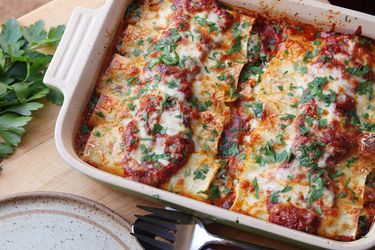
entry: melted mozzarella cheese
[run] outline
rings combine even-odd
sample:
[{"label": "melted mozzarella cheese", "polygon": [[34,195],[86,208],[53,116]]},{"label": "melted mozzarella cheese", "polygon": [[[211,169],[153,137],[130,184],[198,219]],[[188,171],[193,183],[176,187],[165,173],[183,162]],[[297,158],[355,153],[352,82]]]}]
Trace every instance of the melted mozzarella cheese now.
[{"label": "melted mozzarella cheese", "polygon": [[177,110],[173,110],[171,111],[166,111],[162,112],[160,120],[160,125],[165,129],[165,133],[170,136],[172,136],[176,135],[180,133],[185,133],[186,131],[186,127],[183,122],[183,113]]}]

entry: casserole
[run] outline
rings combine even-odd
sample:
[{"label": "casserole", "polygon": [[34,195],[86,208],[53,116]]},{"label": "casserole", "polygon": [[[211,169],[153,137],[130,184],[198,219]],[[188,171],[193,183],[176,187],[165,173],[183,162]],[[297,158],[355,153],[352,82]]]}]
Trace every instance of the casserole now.
[{"label": "casserole", "polygon": [[[76,48],[80,53],[80,46],[85,46],[85,40],[88,39],[87,34],[91,34],[91,25],[96,25],[100,27],[100,22],[103,22],[103,19],[98,18],[95,16],[90,15],[86,18],[87,17],[80,15],[77,20],[78,25],[77,32],[70,31],[68,26],[67,32],[73,32],[73,35],[78,34],[80,30],[84,29],[85,25],[85,22],[87,22],[89,26],[88,30],[82,38],[83,41],[78,40],[81,38],[74,39],[70,42],[71,47],[67,48],[67,53],[63,54],[58,50],[56,56],[60,56],[62,64],[60,65],[54,65],[54,61],[51,65],[51,70],[52,72],[51,77],[56,79],[48,79],[50,73],[47,73],[46,80],[47,83],[52,83],[53,80],[56,84],[59,74],[62,78],[62,83],[66,88],[68,82],[80,82],[82,81],[91,82],[94,80],[87,77],[90,72],[97,72],[98,66],[99,64],[94,65],[98,61],[100,61],[99,58],[93,59],[87,64],[85,64],[85,59],[89,59],[87,54],[82,54],[84,60],[80,66],[77,61],[74,60],[74,58],[69,57],[69,52],[74,51]],[[67,111],[75,117],[76,112],[82,111],[82,103],[80,107],[77,105],[79,101],[82,101],[82,95],[90,93],[90,87],[79,84],[75,89],[74,93],[66,91],[68,101],[64,104],[62,112],[58,120],[58,126],[56,131],[58,147],[60,152],[63,152],[64,156],[70,158],[66,154],[66,150],[70,150],[70,157],[74,151],[73,144],[71,140],[70,147],[72,148],[67,148],[61,140],[69,141],[69,138],[63,138],[62,134],[67,134],[69,133],[64,133],[64,125],[67,129],[69,125],[72,126],[72,124],[66,125],[66,121],[63,121]],[[226,212],[217,210],[218,211],[214,213],[221,219],[229,219],[236,222],[242,226],[247,225],[251,220],[253,224],[260,223],[248,218],[243,218],[243,216],[238,214],[230,216]],[[170,194],[166,195],[166,194],[159,190],[155,190],[152,194],[156,195],[156,197],[170,203],[171,199],[178,201],[174,203],[178,206],[189,206],[188,203],[194,204],[195,202],[186,200],[186,202],[180,203],[179,199],[182,197],[178,198]],[[297,237],[297,232],[293,232],[288,229],[285,229],[279,234],[285,236],[286,231],[293,238],[312,244],[312,241],[307,241],[308,236],[298,233],[299,237]],[[146,186],[133,184],[131,187],[125,187],[133,191],[149,192],[154,189]],[[196,207],[195,205],[193,209],[202,212],[203,210],[207,211],[211,210],[211,212],[215,211],[216,209],[201,203],[196,203]],[[84,69],[83,70],[80,79],[73,79],[74,71],[68,71],[68,66],[72,66],[76,70],[80,68]],[[267,227],[267,231],[275,233],[276,226],[265,223],[264,226]],[[89,174],[91,177],[95,171],[88,168],[84,169],[80,167],[80,170]],[[96,41],[93,47],[89,46],[91,53],[95,52],[96,46],[101,41],[103,44],[104,40]],[[324,246],[323,242],[318,242],[317,237],[315,243],[319,246],[323,247]],[[114,177],[113,180],[106,180],[110,183],[115,184],[116,179]],[[364,25],[366,20],[365,15],[361,23]],[[111,6],[113,7],[115,5],[106,5],[109,11]],[[344,20],[350,20],[350,16],[346,16]],[[97,178],[100,176],[92,176],[98,179],[103,180],[102,178]],[[266,6],[276,6],[270,3]],[[95,71],[91,71],[95,66],[97,67]],[[99,34],[104,32],[103,30],[99,30]],[[82,53],[89,52],[82,49]],[[276,7],[283,8],[282,4]],[[63,39],[62,46],[66,45]],[[349,246],[350,244],[346,242],[345,246]],[[72,133],[71,129],[70,131],[65,130],[66,132]],[[69,162],[72,163],[72,158],[71,156]],[[366,239],[362,239],[355,242],[363,241]],[[99,16],[104,13],[103,12],[99,12]],[[78,106],[73,108],[74,103]],[[231,3],[231,5],[236,5],[236,3]],[[331,20],[335,18],[330,16]],[[313,8],[314,4],[310,3]],[[339,24],[336,19],[335,23]],[[335,241],[327,241],[332,243]],[[112,20],[114,15],[111,15]],[[325,13],[328,15],[330,12]],[[256,7],[251,9],[257,9]],[[96,34],[96,31],[92,33]],[[59,58],[55,59],[59,61]],[[89,171],[92,171],[91,175]],[[221,216],[225,214],[227,216]],[[274,13],[275,11],[270,10]],[[289,12],[291,9],[289,7]],[[303,15],[301,15],[303,20]],[[343,246],[341,244],[341,249]],[[363,33],[366,35],[366,32]],[[235,220],[233,216],[235,216]],[[291,235],[295,234],[295,236]]]}]

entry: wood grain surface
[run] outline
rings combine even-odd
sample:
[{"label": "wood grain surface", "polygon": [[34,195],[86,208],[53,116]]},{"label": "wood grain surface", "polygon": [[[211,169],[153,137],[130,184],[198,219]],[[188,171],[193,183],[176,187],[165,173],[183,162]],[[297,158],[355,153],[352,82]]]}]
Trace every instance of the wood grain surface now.
[{"label": "wood grain surface", "polygon": [[1,23],[5,22],[8,18],[13,17],[17,18],[51,1],[52,0],[0,0],[0,23]]},{"label": "wood grain surface", "polygon": [[[112,209],[129,221],[134,221],[133,213],[141,213],[136,207],[137,204],[151,204],[148,202],[113,190],[97,183],[72,168],[61,158],[56,149],[54,138],[54,128],[56,120],[60,107],[54,105],[49,103],[45,103],[45,107],[41,110],[34,113],[34,118],[27,127],[27,132],[23,139],[22,143],[17,149],[14,155],[2,162],[3,171],[0,172],[0,196],[22,192],[37,191],[56,191],[70,193],[78,195],[92,199],[105,205]],[[55,0],[40,8],[24,16],[19,19],[22,24],[28,25],[40,19],[44,20],[47,26],[51,26],[66,23],[73,9],[78,6],[82,6],[90,8],[96,8],[102,5],[105,0]],[[209,226],[214,232],[230,237],[263,245],[277,249],[298,249],[297,247],[259,236],[247,233],[224,226],[220,225]],[[23,3],[28,1],[15,1],[1,0],[0,9],[2,10],[4,3],[14,2]],[[30,1],[36,3],[47,2],[47,0],[39,0],[37,1]]]}]

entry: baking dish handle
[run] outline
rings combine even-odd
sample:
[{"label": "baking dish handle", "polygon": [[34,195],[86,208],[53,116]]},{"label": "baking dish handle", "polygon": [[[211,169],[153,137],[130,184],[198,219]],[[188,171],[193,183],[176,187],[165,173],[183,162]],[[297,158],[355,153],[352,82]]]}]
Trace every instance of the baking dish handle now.
[{"label": "baking dish handle", "polygon": [[85,66],[88,62],[90,53],[94,46],[96,41],[91,37],[97,37],[96,33],[101,31],[94,27],[102,27],[108,12],[113,7],[112,5],[115,0],[107,0],[103,6],[96,10],[83,8],[79,7],[74,10],[72,15],[68,22],[65,32],[59,45],[48,68],[44,78],[44,82],[55,87],[63,91],[65,99],[69,99],[81,77]]}]

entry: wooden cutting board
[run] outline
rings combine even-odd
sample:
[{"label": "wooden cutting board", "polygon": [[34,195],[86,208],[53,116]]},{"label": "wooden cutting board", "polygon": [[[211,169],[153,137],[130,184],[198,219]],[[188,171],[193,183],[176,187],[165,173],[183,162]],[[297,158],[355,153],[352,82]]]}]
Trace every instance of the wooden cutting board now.
[{"label": "wooden cutting board", "polygon": [[[130,222],[134,220],[133,214],[137,213],[141,213],[136,207],[137,204],[141,204],[152,205],[149,202],[112,190],[93,181],[79,172],[70,167],[60,156],[56,150],[54,138],[54,128],[56,120],[60,107],[49,103],[45,103],[45,108],[32,114],[34,118],[27,127],[27,132],[23,139],[22,143],[17,149],[15,154],[1,163],[3,169],[0,173],[0,196],[22,192],[37,191],[56,191],[70,193],[86,197],[92,199],[105,205],[117,212]],[[18,19],[22,24],[28,25],[40,19],[44,20],[48,27],[66,23],[75,7],[80,6],[91,8],[97,8],[103,4],[106,0],[56,0]],[[299,249],[293,246],[237,230],[217,224],[209,227],[215,232],[225,236],[239,239],[278,249]]]}]

